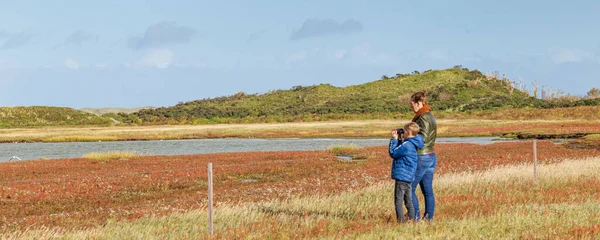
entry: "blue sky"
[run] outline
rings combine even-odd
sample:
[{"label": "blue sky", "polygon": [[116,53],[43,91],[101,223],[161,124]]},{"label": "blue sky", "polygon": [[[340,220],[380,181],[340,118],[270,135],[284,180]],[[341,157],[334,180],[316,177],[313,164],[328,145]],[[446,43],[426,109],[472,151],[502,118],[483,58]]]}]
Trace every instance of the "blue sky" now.
[{"label": "blue sky", "polygon": [[498,71],[515,81],[522,81],[529,89],[532,82],[575,95],[583,95],[591,88],[600,86],[600,2],[596,1],[291,1],[159,1],[155,0],[137,1],[52,1],[0,0],[0,106],[52,105],[77,108],[96,107],[170,106],[179,102],[234,94],[238,92],[261,93],[276,89],[288,89],[294,86],[327,83],[337,86],[360,84],[378,79],[383,75],[446,68],[459,65],[484,72]]}]

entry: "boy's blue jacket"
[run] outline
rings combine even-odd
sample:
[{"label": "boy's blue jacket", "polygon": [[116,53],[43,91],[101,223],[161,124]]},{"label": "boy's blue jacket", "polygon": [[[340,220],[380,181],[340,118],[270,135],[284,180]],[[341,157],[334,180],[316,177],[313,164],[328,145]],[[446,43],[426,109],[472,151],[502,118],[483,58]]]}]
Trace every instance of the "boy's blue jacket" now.
[{"label": "boy's blue jacket", "polygon": [[416,136],[411,138],[406,139],[401,143],[399,145],[399,140],[395,139],[391,139],[389,146],[389,152],[390,156],[393,160],[391,172],[391,177],[396,180],[407,182],[412,182],[414,179],[418,161],[417,150],[424,147],[424,139],[419,135]]}]

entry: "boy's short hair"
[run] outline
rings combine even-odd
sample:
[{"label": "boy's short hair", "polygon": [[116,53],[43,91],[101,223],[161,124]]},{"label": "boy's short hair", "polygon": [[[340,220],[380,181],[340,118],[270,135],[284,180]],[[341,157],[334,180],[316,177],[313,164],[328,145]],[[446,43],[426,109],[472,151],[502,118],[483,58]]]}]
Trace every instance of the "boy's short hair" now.
[{"label": "boy's short hair", "polygon": [[418,124],[414,122],[410,122],[403,127],[405,131],[410,133],[412,135],[416,135],[420,132],[420,128]]}]

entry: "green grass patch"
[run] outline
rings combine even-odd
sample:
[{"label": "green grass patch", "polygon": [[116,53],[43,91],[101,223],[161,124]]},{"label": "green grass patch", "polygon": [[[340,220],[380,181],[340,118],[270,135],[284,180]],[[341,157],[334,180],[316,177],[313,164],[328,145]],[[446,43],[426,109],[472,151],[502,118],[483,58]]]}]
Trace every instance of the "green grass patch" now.
[{"label": "green grass patch", "polygon": [[356,145],[351,144],[349,145],[342,145],[332,146],[328,147],[328,151],[337,156],[352,156],[356,153],[357,149]]},{"label": "green grass patch", "polygon": [[139,156],[141,156],[134,151],[113,151],[109,152],[105,152],[103,153],[97,152],[93,152],[86,154],[83,155],[82,158],[90,159],[95,160],[116,160],[114,159],[124,160],[133,158]]},{"label": "green grass patch", "polygon": [[600,134],[592,134],[585,136],[584,139],[591,140],[600,140]]}]

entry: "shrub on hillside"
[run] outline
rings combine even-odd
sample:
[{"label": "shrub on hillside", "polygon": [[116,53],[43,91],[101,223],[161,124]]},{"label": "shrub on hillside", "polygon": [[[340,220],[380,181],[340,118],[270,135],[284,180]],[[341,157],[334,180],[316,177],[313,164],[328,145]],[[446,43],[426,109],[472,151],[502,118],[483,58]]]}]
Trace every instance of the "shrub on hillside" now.
[{"label": "shrub on hillside", "polygon": [[600,89],[597,88],[593,88],[587,92],[586,97],[587,98],[600,98]]}]

